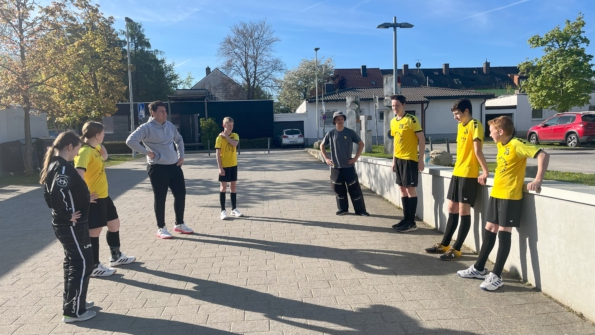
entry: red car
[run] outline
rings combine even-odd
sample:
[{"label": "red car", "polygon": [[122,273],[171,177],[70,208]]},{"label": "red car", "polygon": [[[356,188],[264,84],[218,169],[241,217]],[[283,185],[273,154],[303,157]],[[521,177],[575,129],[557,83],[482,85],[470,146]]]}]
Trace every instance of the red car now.
[{"label": "red car", "polygon": [[595,112],[567,112],[563,113],[559,113],[541,123],[530,128],[527,134],[528,141],[533,144],[544,143],[565,143],[570,147],[577,147],[582,143],[595,142]]}]

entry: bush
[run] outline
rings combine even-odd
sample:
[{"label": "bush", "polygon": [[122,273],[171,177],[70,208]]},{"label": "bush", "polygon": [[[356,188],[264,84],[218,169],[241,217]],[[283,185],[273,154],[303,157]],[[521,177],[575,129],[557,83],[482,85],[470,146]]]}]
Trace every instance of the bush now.
[{"label": "bush", "polygon": [[127,154],[132,153],[132,149],[126,145],[125,141],[113,141],[111,142],[105,142],[102,144],[106,149],[109,155],[110,154]]},{"label": "bush", "polygon": [[201,117],[200,121],[201,135],[201,142],[205,148],[210,144],[210,148],[214,148],[216,139],[219,134],[220,134],[222,130],[220,126],[218,126],[214,118],[210,118],[206,119]]}]

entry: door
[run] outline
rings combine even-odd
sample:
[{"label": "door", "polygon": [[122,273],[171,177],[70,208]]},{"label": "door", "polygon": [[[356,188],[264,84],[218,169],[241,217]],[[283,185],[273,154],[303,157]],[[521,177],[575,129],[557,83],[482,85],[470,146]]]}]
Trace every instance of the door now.
[{"label": "door", "polygon": [[576,117],[577,116],[571,115],[564,115],[566,116],[561,116],[558,121],[557,124],[551,127],[552,131],[552,140],[554,141],[558,141],[563,142],[565,139],[566,133],[571,126],[571,125],[574,121]]},{"label": "door", "polygon": [[[511,113],[504,113],[502,114],[486,114],[485,117],[485,127],[484,125],[485,138],[491,140],[490,134],[490,130],[488,124],[488,122],[498,117],[503,116],[507,116],[514,120],[513,114]],[[514,133],[513,136],[515,136]]]},{"label": "door", "polygon": [[560,117],[553,117],[543,123],[542,128],[538,133],[538,134],[540,141],[552,141],[553,139],[553,129],[557,124]]}]

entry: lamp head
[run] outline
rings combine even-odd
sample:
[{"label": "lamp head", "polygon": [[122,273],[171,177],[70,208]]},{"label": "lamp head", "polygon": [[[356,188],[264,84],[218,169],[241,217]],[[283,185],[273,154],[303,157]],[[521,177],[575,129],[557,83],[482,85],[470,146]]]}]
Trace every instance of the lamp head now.
[{"label": "lamp head", "polygon": [[413,26],[412,24],[405,22],[401,23],[399,23],[396,25],[400,28],[412,28]]},{"label": "lamp head", "polygon": [[383,23],[379,25],[378,24],[377,28],[383,28],[385,29],[394,27],[394,24],[392,23]]},{"label": "lamp head", "polygon": [[321,49],[317,47],[313,49],[317,52],[317,51]]}]

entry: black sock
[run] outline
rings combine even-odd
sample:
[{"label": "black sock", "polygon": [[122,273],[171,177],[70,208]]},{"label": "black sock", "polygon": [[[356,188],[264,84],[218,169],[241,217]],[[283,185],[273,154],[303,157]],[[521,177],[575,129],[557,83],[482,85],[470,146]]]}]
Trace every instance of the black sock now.
[{"label": "black sock", "polygon": [[511,248],[511,232],[499,231],[498,234],[499,246],[497,254],[496,262],[494,268],[492,272],[500,277]]},{"label": "black sock", "polygon": [[457,213],[449,213],[447,224],[443,238],[442,242],[440,243],[444,246],[449,246],[455,231],[457,229],[459,218],[459,214]]},{"label": "black sock", "polygon": [[402,202],[403,220],[407,220],[407,215],[409,207],[409,197],[401,197]]},{"label": "black sock", "polygon": [[236,193],[231,193],[231,198],[232,210],[235,210],[236,208]]},{"label": "black sock", "polygon": [[497,234],[492,232],[488,230],[484,230],[483,242],[482,243],[481,250],[479,254],[478,258],[474,266],[476,270],[481,271],[485,270],[485,264],[487,261],[488,257],[494,246],[496,240]]},{"label": "black sock", "polygon": [[112,259],[116,260],[121,257],[120,246],[120,242],[119,231],[115,232],[111,232],[109,230],[106,234],[106,239],[107,243],[110,248]]},{"label": "black sock", "polygon": [[415,197],[409,197],[409,208],[407,220],[415,224],[415,220],[417,205],[418,200],[417,196]]},{"label": "black sock", "polygon": [[453,246],[454,250],[460,251],[467,235],[470,229],[471,223],[471,216],[469,215],[463,215],[465,216],[460,216],[461,221],[460,224],[458,234],[456,241]]},{"label": "black sock", "polygon": [[92,248],[93,257],[94,261],[94,267],[95,269],[100,262],[99,259],[99,237],[90,237]]},{"label": "black sock", "polygon": [[224,210],[225,210],[226,193],[227,192],[220,192],[220,204],[222,212]]}]

